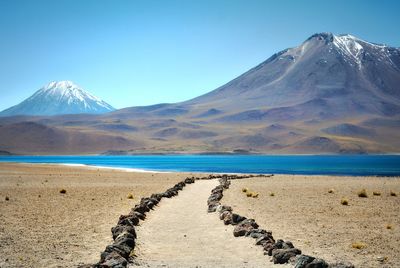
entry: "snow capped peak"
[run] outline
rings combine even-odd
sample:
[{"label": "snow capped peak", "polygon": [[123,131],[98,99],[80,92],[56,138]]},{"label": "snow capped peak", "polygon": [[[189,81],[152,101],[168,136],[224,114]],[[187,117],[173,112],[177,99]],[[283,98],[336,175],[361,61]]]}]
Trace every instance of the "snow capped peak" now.
[{"label": "snow capped peak", "polygon": [[85,100],[89,99],[98,102],[102,102],[102,100],[86,91],[81,88],[71,81],[53,81],[48,84],[40,89],[38,92],[39,94],[43,94],[59,96],[68,99],[69,103],[74,101],[76,99],[86,104]]},{"label": "snow capped peak", "polygon": [[333,45],[337,47],[343,54],[351,58],[356,62],[359,67],[361,67],[361,52],[362,54],[364,48],[363,47],[360,43],[360,39],[348,34],[344,35],[337,35],[339,36],[334,35],[333,38]]},{"label": "snow capped peak", "polygon": [[52,81],[38,90],[30,97],[21,103],[15,106],[10,108],[9,114],[41,115],[72,114],[87,113],[96,114],[108,112],[115,110],[112,106],[81,88],[72,81]]},{"label": "snow capped peak", "polygon": [[43,88],[49,89],[54,88],[64,89],[71,88],[78,88],[78,86],[71,81],[67,81],[67,80],[65,81],[53,81],[51,82]]},{"label": "snow capped peak", "polygon": [[320,46],[322,45],[328,48],[329,53],[337,53],[342,56],[343,60],[350,64],[350,65],[358,67],[359,71],[363,67],[363,63],[366,58],[376,57],[376,61],[385,61],[394,66],[396,65],[392,61],[391,57],[393,49],[395,49],[382,44],[377,44],[366,41],[350,34],[340,34],[336,35],[331,33],[318,33],[313,35],[304,42],[302,46],[303,49],[312,46]]}]

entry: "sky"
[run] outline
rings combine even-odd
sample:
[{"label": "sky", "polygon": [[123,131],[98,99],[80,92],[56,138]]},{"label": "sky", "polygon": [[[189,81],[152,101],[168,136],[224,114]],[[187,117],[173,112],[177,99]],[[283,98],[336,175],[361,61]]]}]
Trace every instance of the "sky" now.
[{"label": "sky", "polygon": [[217,88],[265,60],[278,51],[299,45],[313,34],[318,32],[349,33],[367,41],[400,47],[400,35],[398,29],[400,22],[400,1],[380,0],[337,0],[333,1],[293,0],[258,1],[254,0],[183,0],[179,1],[161,0],[117,0],[47,0],[0,0],[0,111],[20,102],[51,81],[70,80],[117,108],[184,101],[206,93]]}]

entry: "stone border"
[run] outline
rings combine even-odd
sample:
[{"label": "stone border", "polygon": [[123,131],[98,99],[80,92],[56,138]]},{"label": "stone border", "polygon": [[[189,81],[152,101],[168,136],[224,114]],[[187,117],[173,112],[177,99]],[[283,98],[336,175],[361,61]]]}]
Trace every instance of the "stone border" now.
[{"label": "stone border", "polygon": [[229,175],[224,175],[219,178],[220,185],[217,186],[212,190],[207,202],[209,213],[218,212],[220,220],[222,220],[225,225],[234,225],[233,236],[238,237],[243,236],[250,237],[255,239],[255,245],[258,245],[262,247],[264,251],[264,255],[272,256],[272,260],[274,264],[283,264],[289,262],[293,264],[295,268],[354,268],[353,264],[346,262],[340,262],[329,264],[322,259],[306,255],[303,255],[300,249],[294,247],[293,243],[289,241],[284,241],[280,239],[275,241],[271,231],[261,229],[254,219],[247,219],[246,217],[233,213],[232,207],[220,204],[220,202],[223,196],[223,191],[229,188],[232,179],[241,179],[260,176],[269,177],[274,175],[251,175],[247,176]]},{"label": "stone border", "polygon": [[160,202],[162,198],[170,198],[175,196],[188,184],[192,184],[198,179],[202,179],[204,178],[199,178],[191,177],[193,178],[188,178],[176,184],[162,193],[153,194],[149,197],[142,198],[139,204],[136,204],[131,210],[129,214],[120,216],[117,225],[111,228],[111,231],[113,239],[113,243],[106,246],[105,250],[101,253],[100,260],[99,262],[93,265],[86,265],[78,266],[81,268],[123,268],[127,267],[128,263],[131,263],[130,258],[132,258],[131,253],[135,247],[137,238],[135,228],[139,223],[140,221],[144,221],[146,217],[146,213],[153,209]]},{"label": "stone border", "polygon": [[111,228],[111,231],[113,239],[113,243],[106,246],[105,250],[101,253],[99,262],[93,265],[81,265],[77,267],[84,268],[125,268],[130,263],[132,263],[132,258],[131,253],[135,247],[137,238],[135,228],[139,223],[140,221],[144,221],[146,217],[146,213],[153,209],[160,202],[162,198],[171,198],[177,195],[187,184],[191,184],[198,180],[207,180],[220,178],[225,175],[210,175],[206,177],[188,177],[184,180],[176,184],[162,193],[153,194],[149,197],[142,198],[139,204],[136,204],[131,210],[129,214],[120,216],[117,225]]}]

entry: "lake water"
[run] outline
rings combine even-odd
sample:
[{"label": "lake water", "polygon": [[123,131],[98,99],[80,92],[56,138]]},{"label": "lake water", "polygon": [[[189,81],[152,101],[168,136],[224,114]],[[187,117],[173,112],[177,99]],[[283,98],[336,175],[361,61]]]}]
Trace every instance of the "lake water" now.
[{"label": "lake water", "polygon": [[0,162],[46,163],[67,164],[79,164],[95,166],[123,168],[128,168],[157,171],[209,172],[221,173],[257,173],[294,174],[315,174],[338,175],[367,175],[400,176],[400,155],[300,155],[281,155],[277,156],[269,155],[144,155],[142,156],[0,156]]}]

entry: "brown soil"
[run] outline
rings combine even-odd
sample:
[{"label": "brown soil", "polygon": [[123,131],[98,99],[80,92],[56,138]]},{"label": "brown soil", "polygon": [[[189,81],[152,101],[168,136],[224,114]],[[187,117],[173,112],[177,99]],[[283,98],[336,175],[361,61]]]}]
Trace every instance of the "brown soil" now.
[{"label": "brown soil", "polygon": [[[277,175],[271,178],[256,178],[232,181],[231,188],[224,193],[223,204],[232,205],[235,212],[248,217],[254,218],[261,227],[272,230],[275,239],[290,240],[306,254],[317,256],[331,262],[342,260],[350,261],[358,267],[400,267],[400,197],[390,196],[390,191],[400,192],[400,178],[354,177],[304,176]],[[242,188],[247,188],[259,194],[258,198],[249,198],[242,192]],[[366,244],[366,248],[361,249],[352,248],[352,244],[357,242]],[[368,198],[358,197],[358,192],[365,187]],[[345,206],[341,204],[341,198],[347,198],[349,205]],[[379,191],[382,195],[374,196],[372,191]],[[329,193],[332,188],[333,192]]]},{"label": "brown soil", "polygon": [[[134,173],[121,171],[72,167],[35,165],[9,164],[1,163],[0,168],[0,267],[75,267],[79,264],[95,263],[99,260],[100,254],[111,241],[111,227],[115,225],[120,215],[129,213],[131,207],[143,197],[152,193],[164,191],[172,185],[185,178],[187,174],[161,173]],[[129,193],[133,193],[133,199],[127,199]],[[65,195],[60,193],[60,189],[66,189]]]}]

